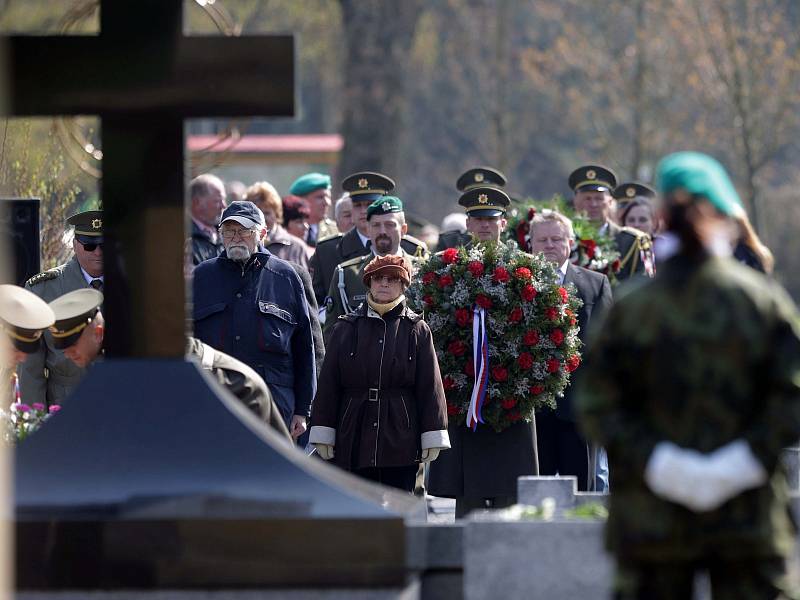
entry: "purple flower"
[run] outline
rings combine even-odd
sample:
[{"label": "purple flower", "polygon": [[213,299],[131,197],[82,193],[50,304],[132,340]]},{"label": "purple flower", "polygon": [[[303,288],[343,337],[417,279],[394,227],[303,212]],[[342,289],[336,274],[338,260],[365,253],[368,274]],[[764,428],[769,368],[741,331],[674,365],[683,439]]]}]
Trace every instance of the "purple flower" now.
[{"label": "purple flower", "polygon": [[33,409],[37,410],[38,411],[44,411],[45,409],[45,405],[37,402],[32,404]]},{"label": "purple flower", "polygon": [[17,403],[11,406],[16,409],[15,410],[19,412],[26,413],[30,411],[31,409],[27,404],[21,403]]},{"label": "purple flower", "polygon": [[53,413],[57,412],[61,410],[61,406],[56,404],[49,406],[49,413]]}]

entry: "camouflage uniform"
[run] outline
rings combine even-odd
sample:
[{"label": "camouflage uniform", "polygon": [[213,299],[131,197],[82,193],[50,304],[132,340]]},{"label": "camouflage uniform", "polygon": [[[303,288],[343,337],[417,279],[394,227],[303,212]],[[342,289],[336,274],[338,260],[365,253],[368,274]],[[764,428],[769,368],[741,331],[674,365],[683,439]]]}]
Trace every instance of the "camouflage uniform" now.
[{"label": "camouflage uniform", "polygon": [[[708,258],[696,262],[681,253],[663,264],[656,279],[642,282],[618,300],[592,344],[577,389],[576,407],[588,437],[607,448],[614,485],[605,540],[619,562],[617,588],[620,598],[688,598],[686,591],[696,567],[709,568],[713,585],[723,571],[725,580],[715,591],[714,598],[774,598],[781,587],[782,561],[794,547],[795,528],[789,513],[787,481],[779,462],[781,450],[800,438],[800,344],[797,313],[790,299],[776,284],[728,259]],[[745,491],[709,512],[695,512],[654,495],[644,481],[644,471],[656,443],[665,441],[706,454],[736,439],[746,439],[754,455],[771,476],[767,484]]]}]

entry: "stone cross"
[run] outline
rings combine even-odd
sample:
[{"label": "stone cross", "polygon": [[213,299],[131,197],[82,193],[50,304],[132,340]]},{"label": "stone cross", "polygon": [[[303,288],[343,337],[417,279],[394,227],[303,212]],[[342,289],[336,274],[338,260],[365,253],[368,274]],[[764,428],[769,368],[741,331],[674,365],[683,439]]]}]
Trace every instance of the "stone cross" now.
[{"label": "stone cross", "polygon": [[102,0],[99,36],[7,37],[9,83],[8,114],[15,116],[100,115],[102,124],[103,164],[102,195],[104,208],[106,300],[104,306],[107,323],[106,352],[111,357],[180,357],[185,351],[185,286],[182,274],[185,229],[184,202],[184,119],[193,117],[286,116],[294,115],[294,44],[292,36],[221,37],[183,36],[183,0]]}]

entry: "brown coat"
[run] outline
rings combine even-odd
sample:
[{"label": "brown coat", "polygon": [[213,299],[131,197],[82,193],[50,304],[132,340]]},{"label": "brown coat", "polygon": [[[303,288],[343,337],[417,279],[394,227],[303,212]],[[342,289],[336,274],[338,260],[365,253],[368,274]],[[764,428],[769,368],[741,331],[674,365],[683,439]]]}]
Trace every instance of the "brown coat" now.
[{"label": "brown coat", "polygon": [[[340,317],[332,330],[311,415],[311,442],[335,443],[335,464],[347,470],[369,467],[394,467],[411,465],[420,460],[421,447],[448,447],[446,405],[439,368],[429,327],[420,317],[407,308],[403,302],[382,318],[364,303],[355,313]],[[330,434],[332,439],[326,440],[319,436],[320,432]]]}]

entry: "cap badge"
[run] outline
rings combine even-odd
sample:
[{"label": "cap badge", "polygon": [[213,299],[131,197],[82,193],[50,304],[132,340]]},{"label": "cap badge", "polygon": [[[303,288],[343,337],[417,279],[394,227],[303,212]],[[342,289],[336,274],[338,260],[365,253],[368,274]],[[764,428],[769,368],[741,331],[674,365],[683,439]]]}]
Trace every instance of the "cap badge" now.
[{"label": "cap badge", "polygon": [[597,175],[595,170],[589,169],[591,170],[587,170],[586,174],[586,178],[592,180],[596,178],[596,174]]},{"label": "cap badge", "polygon": [[483,182],[484,180],[484,174],[479,172],[474,175],[474,181],[477,182]]},{"label": "cap badge", "polygon": [[381,204],[381,209],[386,212],[390,211],[390,210],[392,206],[390,202],[386,201]]},{"label": "cap badge", "polygon": [[487,194],[480,194],[478,197],[478,202],[482,204],[487,204],[489,200]]},{"label": "cap badge", "polygon": [[636,195],[636,191],[634,187],[628,187],[626,190],[626,196],[630,198],[632,198]]},{"label": "cap badge", "polygon": [[96,230],[102,228],[102,219],[98,218],[91,220],[91,227]]},{"label": "cap badge", "polygon": [[368,182],[367,178],[360,178],[357,183],[357,184],[360,189],[364,189],[368,187]]}]

